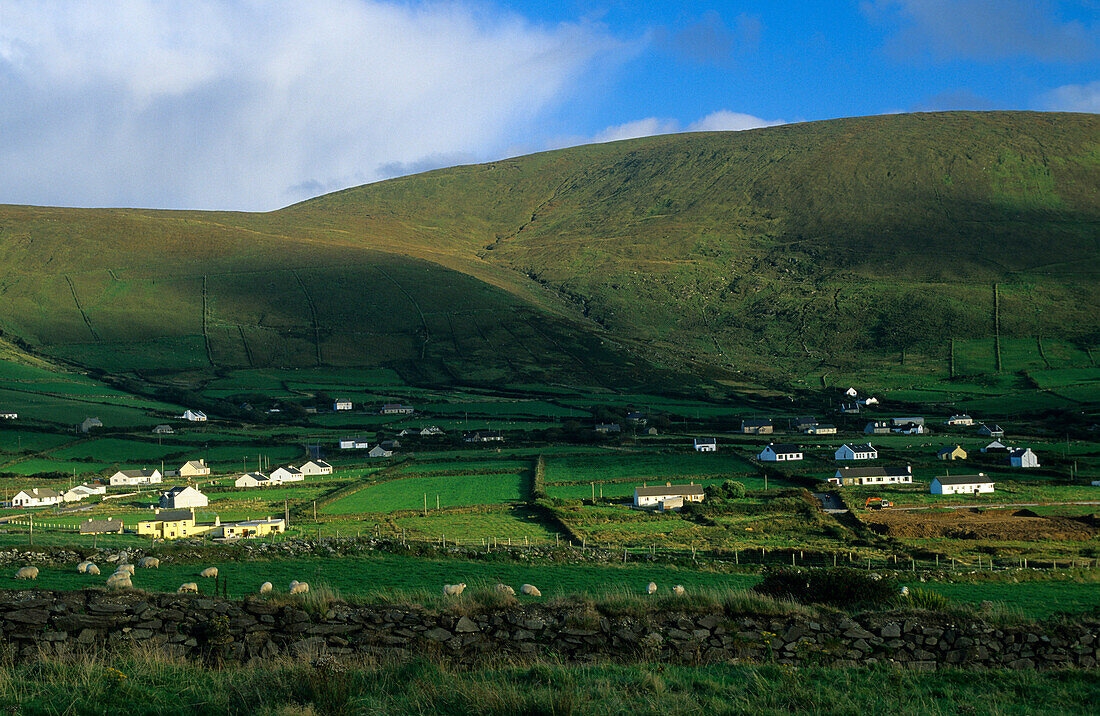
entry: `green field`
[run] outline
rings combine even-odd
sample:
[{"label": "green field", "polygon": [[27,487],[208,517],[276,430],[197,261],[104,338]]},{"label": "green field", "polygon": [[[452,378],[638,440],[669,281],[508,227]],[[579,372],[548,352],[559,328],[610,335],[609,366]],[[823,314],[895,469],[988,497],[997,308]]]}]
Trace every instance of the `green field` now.
[{"label": "green field", "polygon": [[389,512],[401,510],[417,510],[422,508],[426,499],[431,507],[435,507],[438,496],[438,507],[449,507],[484,504],[493,504],[523,499],[528,479],[521,475],[503,474],[476,475],[413,477],[390,480],[364,489],[342,498],[323,508],[324,513],[336,515],[369,512]]},{"label": "green field", "polygon": [[733,479],[759,473],[759,469],[732,450],[713,453],[698,453],[644,454],[612,452],[594,456],[551,458],[547,461],[547,483],[588,481],[605,482],[622,479],[643,480],[671,479],[675,481],[696,477],[738,476]]}]

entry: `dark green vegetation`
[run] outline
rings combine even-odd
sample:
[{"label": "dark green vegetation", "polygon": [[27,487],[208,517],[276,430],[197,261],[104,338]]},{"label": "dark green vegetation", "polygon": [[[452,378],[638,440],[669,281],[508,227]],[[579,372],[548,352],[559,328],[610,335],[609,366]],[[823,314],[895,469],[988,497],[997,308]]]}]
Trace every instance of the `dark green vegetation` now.
[{"label": "dark green vegetation", "polygon": [[[5,279],[0,328],[34,348],[91,368],[155,379],[158,374],[231,367],[388,366],[415,384],[585,385],[596,388],[691,387],[656,365],[729,382],[831,380],[858,374],[868,386],[899,387],[884,371],[943,378],[1002,370],[1021,377],[1014,390],[1034,390],[1030,372],[1056,368],[1067,387],[1096,381],[1090,348],[1097,345],[1100,121],[1096,116],[1007,112],[897,115],[791,125],[746,132],[676,135],[561,150],[478,166],[449,169],[350,189],[266,214],[0,207],[0,263]],[[1056,390],[1042,397],[1052,408],[1073,405],[1073,391]]]},{"label": "dark green vegetation", "polygon": [[780,666],[671,666],[662,664],[570,666],[552,662],[488,664],[474,670],[428,661],[344,665],[323,660],[216,669],[136,653],[129,657],[62,659],[6,666],[0,671],[0,705],[25,714],[210,714],[303,716],[320,714],[582,714],[778,713],[1019,714],[1092,714],[1100,703],[1100,680],[1093,671],[1036,672],[942,671],[933,673],[905,672],[883,668],[812,668],[795,670]]}]

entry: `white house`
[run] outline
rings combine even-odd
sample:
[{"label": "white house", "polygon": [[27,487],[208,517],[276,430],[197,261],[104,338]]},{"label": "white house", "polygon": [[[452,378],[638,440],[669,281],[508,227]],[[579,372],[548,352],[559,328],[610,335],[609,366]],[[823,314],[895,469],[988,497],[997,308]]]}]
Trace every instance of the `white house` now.
[{"label": "white house", "polygon": [[154,427],[152,431],[153,434],[163,435],[166,434],[174,434],[174,429],[170,425],[166,424],[161,424]]},{"label": "white house", "polygon": [[973,418],[966,414],[957,414],[952,416],[945,421],[945,424],[951,426],[972,426],[974,422]]},{"label": "white house", "polygon": [[88,417],[80,424],[79,428],[81,432],[86,433],[95,428],[103,428],[103,423],[96,417]]},{"label": "white house", "polygon": [[39,507],[59,504],[63,499],[61,493],[48,488],[32,488],[18,492],[12,500],[12,507]]},{"label": "white house", "polygon": [[334,401],[333,408],[334,411],[349,411],[353,409],[353,405],[352,401],[343,399],[339,399]]},{"label": "white house", "polygon": [[889,434],[891,430],[889,421],[880,420],[878,421],[874,421],[867,423],[863,431],[868,434]]},{"label": "white house", "polygon": [[892,427],[892,432],[899,434],[908,434],[906,435],[922,434],[926,433],[927,429],[923,423],[915,423],[911,422]]},{"label": "white house", "polygon": [[278,468],[270,473],[270,478],[274,483],[279,484],[290,482],[295,482],[304,480],[304,476],[301,470],[292,466]]},{"label": "white house", "polygon": [[815,423],[814,425],[808,426],[803,429],[803,433],[810,435],[820,435],[835,434],[837,433],[837,429],[834,425],[821,423]]},{"label": "white house", "polygon": [[912,483],[912,475],[911,466],[907,465],[902,466],[851,467],[841,467],[828,481],[836,485],[907,484]]},{"label": "white house", "polygon": [[878,455],[877,450],[869,443],[867,444],[851,445],[845,444],[836,450],[834,456],[836,460],[860,460],[877,459]]},{"label": "white house", "polygon": [[850,387],[850,388],[846,390],[844,394],[849,397],[854,398],[858,396],[858,391],[854,387]]},{"label": "white house", "polygon": [[1030,448],[1025,448],[1021,449],[1009,450],[1009,465],[1013,467],[1028,468],[1034,468],[1040,466],[1037,456]]},{"label": "white house", "polygon": [[106,486],[82,484],[66,491],[62,496],[64,502],[74,502],[82,500],[93,495],[100,495],[106,493]]},{"label": "white house", "polygon": [[1008,452],[1009,448],[997,439],[987,445],[981,448],[981,452],[985,453],[990,452],[996,453],[999,452]]},{"label": "white house", "polygon": [[428,426],[424,428],[420,431],[420,436],[440,436],[445,434],[443,430],[438,427],[439,426]]},{"label": "white house", "polygon": [[5,411],[0,413],[0,419],[10,420],[14,420],[18,419],[18,413],[16,412]]},{"label": "white house", "polygon": [[208,497],[192,486],[177,486],[162,494],[159,501],[159,508],[164,509],[184,509],[208,506]]},{"label": "white house", "polygon": [[792,444],[780,444],[770,443],[759,453],[758,458],[763,461],[794,461],[803,459],[803,453],[801,448]]},{"label": "white house", "polygon": [[303,475],[327,475],[333,473],[333,466],[325,461],[319,460],[311,460],[301,466],[300,471]]},{"label": "white house", "polygon": [[206,464],[204,459],[199,459],[186,462],[178,469],[177,474],[181,477],[188,477],[205,476],[211,474],[211,469]]},{"label": "white house", "polygon": [[257,472],[243,474],[234,481],[234,486],[240,488],[247,488],[266,487],[273,484],[269,477]]},{"label": "white house", "polygon": [[976,475],[944,476],[933,478],[931,485],[931,494],[946,495],[959,494],[994,493],[994,482],[982,473]]},{"label": "white house", "polygon": [[634,505],[638,507],[655,507],[661,509],[677,509],[682,506],[684,502],[702,502],[704,498],[704,490],[702,486],[693,483],[686,485],[674,485],[666,482],[665,485],[652,487],[644,485],[634,489]]},{"label": "white house", "polygon": [[149,470],[143,469],[141,470],[121,470],[117,472],[108,479],[111,486],[132,486],[161,483],[162,481],[162,473],[157,469]]},{"label": "white house", "polygon": [[464,442],[504,442],[504,435],[498,430],[480,430],[464,435]]},{"label": "white house", "polygon": [[205,413],[201,411],[188,409],[182,414],[181,418],[193,422],[204,422],[208,419]]},{"label": "white house", "polygon": [[380,413],[382,415],[408,415],[415,412],[413,407],[401,404],[387,404],[382,406]]},{"label": "white house", "polygon": [[372,448],[367,455],[372,458],[387,458],[393,456],[393,451],[386,449],[379,445]]},{"label": "white house", "polygon": [[694,449],[699,452],[717,452],[717,442],[715,438],[694,438]]}]

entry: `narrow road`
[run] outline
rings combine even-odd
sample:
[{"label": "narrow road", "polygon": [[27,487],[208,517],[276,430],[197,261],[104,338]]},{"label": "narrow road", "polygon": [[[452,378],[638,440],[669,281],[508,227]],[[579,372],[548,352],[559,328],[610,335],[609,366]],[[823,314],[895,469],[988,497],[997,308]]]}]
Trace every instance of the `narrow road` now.
[{"label": "narrow road", "polygon": [[935,509],[958,509],[981,508],[991,509],[1044,506],[1092,505],[1100,505],[1100,501],[1074,501],[1072,502],[1049,502],[1027,503],[1015,503],[952,505],[941,505],[888,508],[892,511],[909,511]]}]

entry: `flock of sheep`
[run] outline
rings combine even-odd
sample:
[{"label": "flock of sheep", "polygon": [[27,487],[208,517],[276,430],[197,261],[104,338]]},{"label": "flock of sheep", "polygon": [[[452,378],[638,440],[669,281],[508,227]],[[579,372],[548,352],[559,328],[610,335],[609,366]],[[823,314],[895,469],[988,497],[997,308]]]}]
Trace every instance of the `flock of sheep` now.
[{"label": "flock of sheep", "polygon": [[[462,594],[467,585],[463,583],[457,584],[447,584],[443,585],[443,596],[457,596]],[[538,597],[542,596],[541,591],[533,585],[525,583],[521,586],[520,590],[521,594],[529,596]],[[494,588],[496,592],[512,596],[516,595],[513,587],[502,583],[497,583]],[[650,595],[655,594],[658,590],[657,585],[653,582],[649,582],[645,589],[646,593]],[[672,588],[672,592],[678,596],[682,596],[686,593],[683,586],[678,584]]]}]

